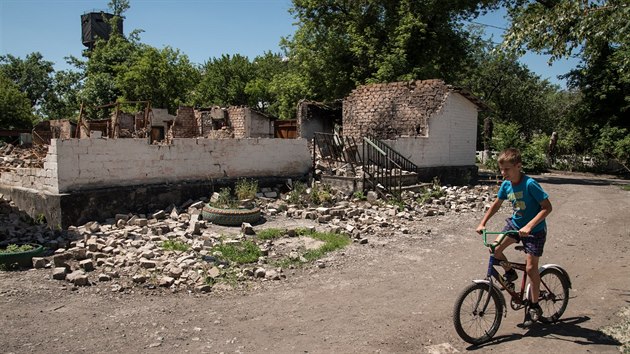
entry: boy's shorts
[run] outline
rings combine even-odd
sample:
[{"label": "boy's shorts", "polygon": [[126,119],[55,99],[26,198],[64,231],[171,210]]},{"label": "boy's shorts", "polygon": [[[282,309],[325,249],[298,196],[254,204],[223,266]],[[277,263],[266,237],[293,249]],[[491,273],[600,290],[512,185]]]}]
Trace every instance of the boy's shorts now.
[{"label": "boy's shorts", "polygon": [[[538,257],[542,256],[546,239],[546,229],[541,230],[541,231],[533,233],[527,237],[522,237],[517,234],[508,234],[508,237],[512,238],[517,242],[522,242],[524,247],[525,253]],[[507,218],[506,221],[506,225],[502,231],[503,232],[509,231],[520,230],[513,222],[511,218]]]}]

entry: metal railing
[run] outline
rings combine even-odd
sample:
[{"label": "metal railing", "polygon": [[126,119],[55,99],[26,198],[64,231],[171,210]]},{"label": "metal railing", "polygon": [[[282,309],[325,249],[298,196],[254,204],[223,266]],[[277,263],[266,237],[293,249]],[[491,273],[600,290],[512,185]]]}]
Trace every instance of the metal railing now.
[{"label": "metal railing", "polygon": [[363,189],[371,189],[384,196],[388,192],[398,198],[402,192],[404,182],[403,177],[404,171],[409,175],[417,175],[418,168],[415,164],[392,148],[387,144],[371,135],[369,135],[363,138]]},{"label": "metal railing", "polygon": [[347,166],[349,165],[353,170],[362,163],[356,142],[353,137],[341,136],[328,133],[314,133],[313,162],[314,166],[317,159],[316,153],[319,153],[321,160],[326,161],[329,169],[336,165],[336,163],[341,163]]}]

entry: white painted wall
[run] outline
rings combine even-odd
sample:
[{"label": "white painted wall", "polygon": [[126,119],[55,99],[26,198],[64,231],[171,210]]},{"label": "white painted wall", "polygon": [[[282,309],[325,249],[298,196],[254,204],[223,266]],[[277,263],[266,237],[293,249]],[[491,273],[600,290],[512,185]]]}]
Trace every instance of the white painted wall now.
[{"label": "white painted wall", "polygon": [[477,124],[477,106],[458,93],[450,92],[444,105],[440,111],[428,119],[428,137],[402,137],[395,140],[387,140],[386,143],[420,167],[445,166],[469,166],[475,164]]},{"label": "white painted wall", "polygon": [[1,173],[0,183],[11,186],[44,190],[53,193],[63,193],[86,188],[134,185],[220,178],[256,177],[263,176],[295,176],[307,173],[312,165],[311,157],[305,139],[180,139],[175,138],[172,145],[149,145],[146,139],[90,139],[52,140],[43,169],[19,169],[12,173]]}]

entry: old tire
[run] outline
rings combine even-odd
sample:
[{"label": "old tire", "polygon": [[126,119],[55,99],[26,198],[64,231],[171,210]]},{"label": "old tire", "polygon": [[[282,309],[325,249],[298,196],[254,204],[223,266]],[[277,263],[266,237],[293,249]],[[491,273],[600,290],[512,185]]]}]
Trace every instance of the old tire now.
[{"label": "old tire", "polygon": [[32,267],[32,258],[42,255],[44,251],[44,246],[35,244],[31,244],[34,248],[26,251],[18,252],[10,252],[0,253],[0,264],[8,266],[17,265],[21,267]]},{"label": "old tire", "polygon": [[260,208],[256,207],[249,209],[235,209],[217,208],[209,205],[203,206],[202,213],[203,219],[211,222],[214,224],[228,226],[239,226],[243,223],[256,223],[261,217]]}]

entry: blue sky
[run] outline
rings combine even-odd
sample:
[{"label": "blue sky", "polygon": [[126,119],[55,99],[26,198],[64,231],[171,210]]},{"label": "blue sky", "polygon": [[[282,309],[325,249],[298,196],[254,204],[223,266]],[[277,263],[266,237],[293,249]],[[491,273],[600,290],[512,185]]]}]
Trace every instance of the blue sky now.
[{"label": "blue sky", "polygon": [[[142,29],[141,41],[158,48],[169,46],[180,49],[192,62],[200,64],[212,58],[227,54],[241,54],[252,59],[266,51],[279,52],[279,38],[292,35],[295,30],[293,26],[294,20],[288,11],[291,5],[291,0],[130,0],[131,7],[125,14],[124,31],[126,35],[133,29]],[[69,55],[80,57],[84,48],[81,42],[81,16],[84,12],[107,10],[108,0],[0,0],[0,54],[9,54],[23,58],[30,53],[38,51],[48,60],[54,62],[57,70],[68,68],[63,58]],[[565,73],[578,63],[574,60],[557,62],[549,68],[546,57],[531,54],[524,57],[521,61],[540,76],[563,87],[565,82],[555,79],[557,75]],[[501,12],[478,18],[477,22],[502,27],[508,26]],[[487,28],[488,33],[492,33],[496,41],[500,41],[501,30]]]}]

